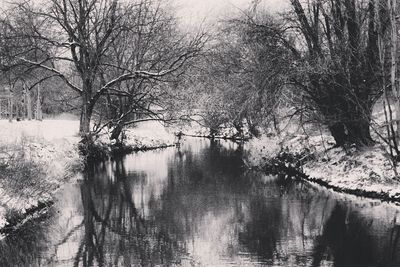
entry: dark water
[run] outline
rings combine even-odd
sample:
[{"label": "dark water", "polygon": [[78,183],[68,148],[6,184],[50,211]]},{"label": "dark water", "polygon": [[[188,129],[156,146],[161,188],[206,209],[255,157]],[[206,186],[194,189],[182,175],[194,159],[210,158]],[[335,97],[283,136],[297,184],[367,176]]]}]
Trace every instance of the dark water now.
[{"label": "dark water", "polygon": [[242,166],[242,150],[230,142],[214,142],[198,139],[189,139],[179,150],[175,148],[135,154],[91,166],[78,182],[67,186],[58,193],[58,201],[46,217],[27,224],[19,231],[0,241],[0,266],[361,266],[400,266],[400,209],[388,204],[338,194],[310,185],[286,181],[276,177],[271,177],[252,172]]}]

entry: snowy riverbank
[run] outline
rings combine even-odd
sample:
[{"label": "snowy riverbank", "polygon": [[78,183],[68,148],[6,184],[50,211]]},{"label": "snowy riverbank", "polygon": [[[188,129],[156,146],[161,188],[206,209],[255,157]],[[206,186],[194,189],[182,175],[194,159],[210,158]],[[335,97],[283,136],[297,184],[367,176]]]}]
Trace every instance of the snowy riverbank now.
[{"label": "snowy riverbank", "polygon": [[[124,132],[125,137],[123,143],[124,151],[130,152],[133,151],[148,150],[167,147],[174,146],[177,141],[177,139],[173,133],[173,129],[169,132],[161,123],[149,121],[150,122],[146,122],[138,123],[135,127],[126,129]],[[113,142],[110,139],[110,132],[103,131],[99,136],[96,143],[105,148],[109,150],[111,149],[110,144]]]},{"label": "snowy riverbank", "polygon": [[[52,204],[54,193],[60,186],[73,177],[83,168],[83,160],[79,155],[78,144],[80,140],[78,134],[79,122],[75,120],[55,120],[10,122],[0,119],[0,232],[5,233],[23,221],[29,215]],[[126,145],[136,150],[143,150],[174,145],[175,139],[173,134],[168,133],[162,125],[157,123],[144,123],[126,131]],[[99,139],[103,142],[110,142],[104,133]]]},{"label": "snowy riverbank", "polygon": [[21,222],[24,218],[37,210],[45,207],[52,203],[52,197],[55,191],[62,184],[74,175],[76,169],[80,169],[82,163],[79,156],[77,145],[80,139],[76,133],[77,125],[76,121],[60,120],[52,120],[40,122],[36,121],[23,121],[10,123],[5,120],[0,120],[0,144],[1,148],[0,157],[0,165],[2,166],[0,170],[0,227],[5,233],[10,228]]},{"label": "snowy riverbank", "polygon": [[191,122],[186,122],[182,124],[173,126],[175,133],[181,132],[187,136],[195,137],[212,138],[218,139],[235,140],[248,140],[252,137],[246,126],[243,127],[243,131],[242,135],[233,127],[229,125],[223,125],[219,128],[217,133],[212,137],[210,129],[206,127],[199,124],[198,122],[193,121]]},{"label": "snowy riverbank", "polygon": [[[280,157],[282,166],[289,167],[296,170],[300,173],[302,178],[319,184],[337,191],[350,193],[358,195],[394,201],[400,201],[400,183],[393,170],[390,159],[382,145],[378,143],[374,146],[358,150],[354,148],[350,148],[346,150],[342,148],[333,148],[334,140],[327,133],[312,131],[306,135],[300,134],[301,130],[294,130],[289,133],[286,132],[280,136],[266,137],[251,140],[246,148],[247,154],[247,164],[252,167],[259,166],[264,166],[268,164],[276,164],[276,159]],[[296,160],[289,162],[284,160],[288,156]]]}]

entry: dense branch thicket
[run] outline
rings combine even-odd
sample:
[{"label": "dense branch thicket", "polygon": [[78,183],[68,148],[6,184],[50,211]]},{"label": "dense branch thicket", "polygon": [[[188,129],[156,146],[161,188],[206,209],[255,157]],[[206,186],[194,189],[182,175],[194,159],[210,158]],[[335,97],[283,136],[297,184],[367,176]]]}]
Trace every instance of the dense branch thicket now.
[{"label": "dense branch thicket", "polygon": [[[287,48],[291,42],[283,39],[283,26],[268,14],[257,19],[247,16],[241,16],[221,22],[218,34],[214,39],[208,50],[190,71],[191,75],[191,88],[193,92],[186,101],[193,104],[191,108],[202,118],[200,123],[210,129],[210,135],[214,136],[224,127],[235,128],[238,136],[242,136],[245,127],[254,136],[260,135],[260,128],[268,127],[268,123],[276,119],[275,109],[280,105],[280,94],[283,89],[287,79],[287,73],[292,61],[290,52]],[[195,100],[190,98],[196,96]]]},{"label": "dense branch thicket", "polygon": [[367,1],[347,0],[321,1],[309,1],[306,9],[299,0],[291,0],[294,13],[294,25],[302,36],[299,51],[300,57],[297,63],[295,76],[290,78],[297,88],[305,93],[309,101],[324,118],[324,122],[328,127],[337,144],[342,145],[348,144],[369,145],[373,143],[370,132],[371,117],[373,105],[382,94],[380,61],[379,63],[378,32],[386,30],[379,25],[386,25],[385,16],[376,16],[377,12],[384,12],[384,9],[376,10],[380,6],[373,0]]},{"label": "dense branch thicket", "polygon": [[[177,23],[160,1],[139,0],[127,2],[112,0],[82,0],[63,1],[49,0],[39,7],[27,2],[17,5],[4,21],[9,31],[4,35],[15,43],[22,39],[24,46],[2,47],[2,52],[9,61],[4,63],[4,71],[10,70],[14,72],[21,65],[24,69],[41,69],[46,78],[58,77],[73,91],[80,96],[81,104],[80,131],[81,135],[88,135],[93,131],[98,131],[107,126],[113,129],[113,138],[118,140],[121,127],[134,122],[129,114],[134,112],[160,118],[151,110],[155,105],[160,106],[159,99],[163,92],[161,85],[179,75],[187,61],[193,58],[201,51],[205,38],[204,34],[189,36],[177,30]],[[96,116],[95,130],[90,128],[91,119]],[[31,57],[32,52],[41,52],[39,57]]]}]

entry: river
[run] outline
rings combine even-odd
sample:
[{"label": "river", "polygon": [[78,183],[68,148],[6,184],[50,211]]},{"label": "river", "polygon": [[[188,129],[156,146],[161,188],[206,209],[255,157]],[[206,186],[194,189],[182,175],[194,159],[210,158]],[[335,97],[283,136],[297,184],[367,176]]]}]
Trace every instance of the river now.
[{"label": "river", "polygon": [[400,209],[392,204],[337,193],[306,183],[295,182],[249,170],[242,164],[243,149],[232,142],[189,138],[180,147],[131,154],[103,162],[92,163],[78,179],[57,192],[57,200],[45,216],[26,223],[23,227],[0,241],[0,266],[350,266],[400,266]]}]

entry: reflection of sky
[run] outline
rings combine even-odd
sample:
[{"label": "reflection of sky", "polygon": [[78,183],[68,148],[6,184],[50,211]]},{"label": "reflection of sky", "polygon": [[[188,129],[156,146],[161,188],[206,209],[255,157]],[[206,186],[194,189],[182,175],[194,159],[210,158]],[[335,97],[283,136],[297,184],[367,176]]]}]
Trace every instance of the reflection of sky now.
[{"label": "reflection of sky", "polygon": [[136,153],[126,156],[124,160],[126,170],[128,173],[133,171],[136,172],[145,172],[147,176],[149,176],[153,179],[165,179],[168,174],[168,162],[171,160],[175,153],[174,149],[168,149],[166,150],[157,150],[153,151],[141,152]]},{"label": "reflection of sky", "polygon": [[66,185],[64,189],[57,194],[58,200],[55,207],[56,212],[50,220],[52,223],[48,225],[47,232],[48,240],[50,244],[49,248],[46,252],[44,258],[50,258],[54,259],[58,262],[58,266],[70,266],[73,261],[75,256],[78,252],[81,241],[84,233],[81,227],[83,220],[83,208],[81,204],[81,194],[78,184]]},{"label": "reflection of sky", "polygon": [[239,145],[236,143],[231,141],[225,140],[219,140],[219,145],[225,149],[230,150],[234,150],[238,149]]},{"label": "reflection of sky", "polygon": [[143,216],[148,214],[148,207],[149,201],[153,198],[159,199],[167,182],[168,172],[168,162],[171,161],[175,153],[174,149],[168,149],[164,151],[158,150],[154,151],[140,152],[127,156],[124,161],[131,188],[133,202],[137,205],[138,210],[139,210]]},{"label": "reflection of sky", "polygon": [[[332,260],[335,251],[348,242],[355,245],[342,253],[351,255],[353,249],[362,248],[358,251],[367,253],[369,248],[375,256],[384,257],[397,243],[391,244],[390,236],[396,236],[399,209],[389,204],[349,197],[315,187],[295,183],[281,184],[271,179],[258,180],[258,175],[253,173],[245,175],[236,166],[230,166],[234,171],[222,171],[220,164],[232,160],[233,154],[216,152],[216,147],[225,152],[231,146],[224,141],[208,150],[209,140],[196,139],[184,144],[179,151],[173,148],[134,154],[126,157],[124,164],[127,176],[117,177],[107,169],[97,174],[102,181],[96,181],[81,188],[92,188],[92,201],[103,218],[108,202],[113,197],[112,213],[107,222],[116,226],[121,219],[128,232],[132,214],[123,197],[127,191],[139,213],[144,215],[144,224],[150,235],[147,249],[160,249],[155,247],[160,233],[166,237],[164,245],[173,247],[176,260],[182,260],[182,266],[191,266],[192,262],[203,266],[225,266],[231,264],[240,266],[310,266],[319,240],[325,240],[319,245],[329,244],[329,250],[324,251],[322,264],[332,266],[326,259]],[[70,266],[87,234],[90,224],[80,225],[83,219],[94,221],[87,206],[83,207],[80,184],[72,184],[59,193],[59,199],[49,220],[45,220],[42,232],[45,236],[46,247],[41,253],[43,265]],[[133,247],[141,241],[134,222],[132,239],[105,228],[105,245],[100,248],[112,260],[115,255],[136,258],[138,251]],[[100,238],[101,224],[97,221],[92,227],[93,239]],[[104,166],[115,170],[117,166],[108,163]],[[23,241],[24,236],[13,239]],[[177,252],[181,247],[185,253]],[[107,190],[113,185],[114,191]]]}]

